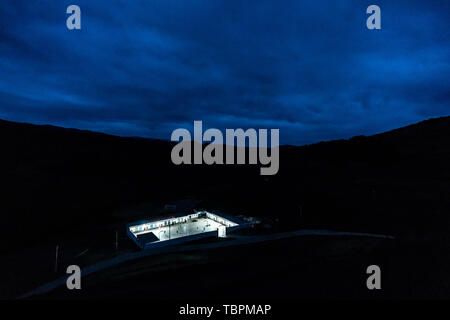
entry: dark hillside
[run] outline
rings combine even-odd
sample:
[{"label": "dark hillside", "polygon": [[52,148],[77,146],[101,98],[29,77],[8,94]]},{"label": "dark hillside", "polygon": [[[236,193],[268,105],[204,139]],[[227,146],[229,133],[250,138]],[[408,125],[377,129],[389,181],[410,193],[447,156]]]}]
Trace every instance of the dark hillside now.
[{"label": "dark hillside", "polygon": [[396,234],[423,235],[433,230],[445,229],[449,222],[450,195],[450,117],[427,121],[381,134],[368,137],[362,136],[301,147],[282,147],[280,153],[280,172],[274,176],[259,176],[259,166],[174,166],[170,159],[171,142],[133,138],[124,138],[84,131],[47,126],[40,126],[0,121],[0,129],[2,157],[0,158],[1,198],[0,208],[4,226],[3,239],[14,237],[15,241],[2,249],[32,241],[37,242],[72,228],[88,226],[100,221],[105,224],[115,221],[112,212],[146,202],[163,202],[190,197],[200,199],[202,206],[259,216],[266,216],[280,220],[279,226],[285,229],[303,227],[321,227],[359,231],[387,232]]}]

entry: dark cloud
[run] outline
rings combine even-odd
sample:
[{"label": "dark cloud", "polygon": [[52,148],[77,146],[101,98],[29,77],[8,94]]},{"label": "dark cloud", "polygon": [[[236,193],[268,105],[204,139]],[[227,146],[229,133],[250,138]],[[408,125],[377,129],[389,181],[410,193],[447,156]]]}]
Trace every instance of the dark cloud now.
[{"label": "dark cloud", "polygon": [[98,1],[76,0],[83,14],[82,31],[70,31],[65,28],[66,8],[74,1],[3,1],[0,5],[0,117],[12,120],[61,125],[118,134],[169,139],[172,130],[179,127],[191,127],[194,120],[204,120],[204,127],[233,128],[239,127],[280,128],[281,143],[302,144],[363,134],[370,134],[398,127],[430,117],[450,114],[449,93],[449,1],[377,1],[382,11],[382,31],[368,31],[365,26],[365,8],[371,4],[358,1],[250,1],[218,0]]}]

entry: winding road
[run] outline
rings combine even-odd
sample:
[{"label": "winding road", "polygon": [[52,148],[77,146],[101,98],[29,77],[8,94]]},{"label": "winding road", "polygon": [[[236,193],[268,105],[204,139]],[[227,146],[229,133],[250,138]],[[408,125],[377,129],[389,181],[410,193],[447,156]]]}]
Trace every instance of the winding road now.
[{"label": "winding road", "polygon": [[[133,260],[164,253],[174,253],[198,250],[210,249],[256,243],[261,242],[277,240],[293,237],[304,236],[340,236],[365,237],[387,239],[396,239],[389,235],[365,233],[353,232],[346,232],[323,230],[301,230],[264,235],[252,236],[232,236],[236,238],[231,241],[219,242],[215,242],[203,244],[175,246],[170,246],[151,249],[134,253],[129,253],[91,265],[82,269],[82,276],[86,276],[117,265]],[[18,297],[18,299],[24,299],[36,295],[44,294],[66,284],[68,275],[56,279],[37,288],[23,295]]]}]

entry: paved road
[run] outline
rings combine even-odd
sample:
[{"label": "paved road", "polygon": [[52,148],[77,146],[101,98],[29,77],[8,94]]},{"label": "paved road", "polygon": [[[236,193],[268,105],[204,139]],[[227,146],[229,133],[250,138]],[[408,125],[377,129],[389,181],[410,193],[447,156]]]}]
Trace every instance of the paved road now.
[{"label": "paved road", "polygon": [[[86,276],[94,273],[132,260],[150,256],[163,253],[171,253],[218,248],[269,241],[301,236],[341,236],[364,237],[388,239],[394,239],[394,237],[389,235],[351,232],[344,232],[325,230],[299,230],[266,235],[252,236],[232,236],[236,238],[231,241],[206,243],[206,244],[175,246],[170,246],[150,249],[134,253],[129,253],[107,260],[103,261],[82,269],[82,276]],[[28,298],[32,296],[46,293],[66,284],[67,276],[64,276],[39,287],[17,298],[19,299]]]}]

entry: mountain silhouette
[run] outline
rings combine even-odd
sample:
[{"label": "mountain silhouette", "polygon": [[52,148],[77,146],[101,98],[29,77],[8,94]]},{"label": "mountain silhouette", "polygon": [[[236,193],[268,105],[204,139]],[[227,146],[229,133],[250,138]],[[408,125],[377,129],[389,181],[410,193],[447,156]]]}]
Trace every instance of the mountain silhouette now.
[{"label": "mountain silhouette", "polygon": [[276,220],[278,228],[291,229],[303,227],[316,227],[340,230],[383,232],[413,237],[436,232],[446,232],[449,221],[450,195],[450,117],[441,117],[372,136],[362,136],[304,146],[284,146],[280,148],[280,171],[274,176],[259,176],[259,166],[243,165],[229,166],[185,165],[177,166],[171,163],[170,154],[173,143],[165,141],[139,138],[127,138],[74,129],[0,121],[0,134],[2,138],[2,154],[0,158],[1,196],[0,209],[5,227],[1,237],[3,251],[23,246],[30,242],[46,241],[79,226],[125,222],[133,217],[121,220],[113,213],[143,203],[156,203],[160,205],[179,199],[194,198],[199,200],[202,207]]}]

